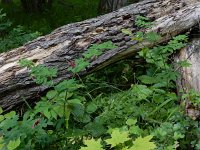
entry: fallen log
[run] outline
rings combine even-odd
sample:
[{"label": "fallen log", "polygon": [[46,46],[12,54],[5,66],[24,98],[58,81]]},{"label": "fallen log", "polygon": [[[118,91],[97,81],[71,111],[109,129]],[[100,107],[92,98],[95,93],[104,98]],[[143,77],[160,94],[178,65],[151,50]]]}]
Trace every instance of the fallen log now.
[{"label": "fallen log", "polygon": [[8,110],[22,103],[23,99],[30,100],[35,100],[35,96],[46,90],[48,87],[35,84],[32,78],[30,78],[28,70],[20,67],[18,63],[20,59],[25,58],[33,61],[37,64],[43,64],[48,67],[54,67],[58,69],[58,77],[53,80],[57,83],[63,80],[71,77],[71,73],[67,70],[69,66],[68,62],[73,61],[77,58],[81,58],[83,54],[92,43],[99,43],[111,40],[118,48],[105,52],[100,56],[91,62],[87,69],[81,72],[80,75],[84,75],[102,68],[110,64],[133,55],[145,46],[149,47],[154,46],[155,43],[150,43],[145,41],[141,44],[136,41],[132,40],[129,36],[122,33],[121,29],[129,29],[133,32],[140,30],[134,25],[135,15],[144,15],[156,21],[154,25],[149,31],[159,32],[163,37],[156,43],[160,43],[168,41],[171,37],[187,31],[198,23],[200,12],[200,3],[195,1],[179,0],[167,0],[163,2],[162,0],[147,0],[139,3],[128,6],[111,13],[81,22],[70,24],[57,29],[50,34],[39,38],[26,44],[23,46],[8,52],[0,54],[0,106],[4,108],[4,110]]}]

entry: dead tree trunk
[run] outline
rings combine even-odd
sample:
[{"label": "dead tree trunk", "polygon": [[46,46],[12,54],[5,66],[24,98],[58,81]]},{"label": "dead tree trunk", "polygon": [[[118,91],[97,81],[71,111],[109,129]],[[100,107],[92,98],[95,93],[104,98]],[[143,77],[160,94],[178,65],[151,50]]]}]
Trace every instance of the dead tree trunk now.
[{"label": "dead tree trunk", "polygon": [[29,77],[29,73],[27,69],[23,69],[19,67],[18,63],[20,59],[24,58],[32,60],[38,64],[44,64],[45,66],[58,68],[58,77],[53,81],[57,83],[72,76],[67,69],[69,66],[68,62],[80,57],[92,43],[98,43],[110,40],[119,47],[116,49],[104,52],[103,54],[94,60],[91,60],[91,64],[87,68],[87,69],[81,72],[80,75],[86,74],[104,67],[119,60],[133,55],[145,46],[153,46],[155,43],[149,43],[145,41],[141,44],[136,41],[132,41],[130,37],[121,32],[122,29],[127,28],[135,32],[138,30],[134,24],[135,15],[144,15],[156,21],[151,30],[157,32],[158,30],[163,37],[157,42],[160,43],[168,41],[171,37],[186,31],[198,24],[200,12],[200,3],[183,0],[168,0],[163,2],[163,0],[146,0],[142,2],[128,6],[117,11],[92,19],[77,23],[70,24],[57,29],[50,34],[39,38],[9,52],[0,54],[0,106],[7,110],[13,108],[13,107],[22,103],[23,99],[30,100],[35,100],[36,95],[41,93],[49,87],[36,85],[33,80]]},{"label": "dead tree trunk", "polygon": [[[182,49],[176,57],[176,60],[177,62],[186,60],[190,65],[190,66],[182,68],[183,67],[177,67],[178,70],[181,76],[177,79],[177,82],[178,92],[182,91],[185,93],[187,93],[191,91],[198,92],[200,92],[200,33],[197,37],[193,37],[193,38],[191,41],[186,47]],[[199,118],[200,116],[200,107],[198,106],[193,106],[195,105],[191,103],[191,99],[188,97],[189,98],[182,99],[182,102],[185,107],[185,110],[188,115],[189,116],[194,119]]]},{"label": "dead tree trunk", "polygon": [[99,11],[100,13],[109,12],[116,10],[124,6],[125,6],[125,4],[129,1],[127,0],[100,0],[99,7]]}]

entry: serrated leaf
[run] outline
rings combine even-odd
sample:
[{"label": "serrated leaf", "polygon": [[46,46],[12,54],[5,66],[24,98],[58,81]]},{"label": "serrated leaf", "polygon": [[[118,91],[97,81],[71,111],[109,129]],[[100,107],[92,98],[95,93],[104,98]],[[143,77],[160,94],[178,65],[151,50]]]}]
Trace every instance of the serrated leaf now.
[{"label": "serrated leaf", "polygon": [[89,122],[84,128],[90,133],[91,133],[93,137],[98,137],[105,133],[106,133],[107,129],[103,126],[103,124],[95,122]]},{"label": "serrated leaf", "polygon": [[86,123],[90,122],[91,120],[91,119],[90,115],[89,115],[85,113],[83,116],[82,120],[81,121],[81,122]]},{"label": "serrated leaf", "polygon": [[88,50],[88,51],[95,50],[99,50],[97,51],[101,50],[100,51],[107,49],[105,50],[110,50],[118,47],[112,43],[114,42],[110,41],[108,41],[100,44],[92,44],[92,45]]},{"label": "serrated leaf", "polygon": [[158,33],[154,32],[150,32],[146,34],[145,37],[148,41],[153,42],[154,42],[158,41],[161,37]]},{"label": "serrated leaf", "polygon": [[90,102],[86,108],[86,110],[88,113],[92,113],[96,111],[97,109],[97,105],[95,103],[91,102],[91,104]]},{"label": "serrated leaf", "polygon": [[143,100],[147,98],[148,96],[152,96],[150,95],[154,92],[145,85],[134,85],[133,87],[132,85],[132,90],[135,96],[137,96],[138,100]]},{"label": "serrated leaf", "polygon": [[87,59],[89,59],[93,57],[94,56],[98,56],[102,54],[102,51],[101,50],[93,49],[88,49],[88,51],[82,55]]},{"label": "serrated leaf", "polygon": [[179,35],[174,37],[173,36],[173,40],[180,41],[187,41],[188,37],[187,35]]},{"label": "serrated leaf", "polygon": [[84,144],[88,147],[81,147],[80,150],[103,150],[101,142],[101,139],[95,140],[93,138],[89,140],[84,140]]},{"label": "serrated leaf", "polygon": [[150,84],[157,83],[156,79],[154,78],[156,77],[152,77],[145,75],[141,75],[143,76],[139,76],[138,78],[142,83],[146,84]]},{"label": "serrated leaf", "polygon": [[13,118],[15,116],[16,112],[14,111],[12,111],[8,113],[3,116],[7,119]]},{"label": "serrated leaf", "polygon": [[20,142],[20,138],[16,139],[18,140],[13,140],[9,142],[7,146],[8,150],[13,150],[17,148],[20,144],[21,140]]},{"label": "serrated leaf", "polygon": [[74,73],[79,73],[79,72],[84,70],[89,64],[90,63],[82,58],[79,59],[76,59],[75,62],[75,67],[69,67],[68,70],[73,72]]},{"label": "serrated leaf", "polygon": [[137,119],[128,119],[126,122],[127,125],[132,126],[130,125],[135,125],[137,123]]},{"label": "serrated leaf", "polygon": [[44,115],[45,116],[49,119],[51,118],[51,114],[49,110],[48,109],[48,108],[44,109],[42,112]]},{"label": "serrated leaf", "polygon": [[65,80],[61,82],[57,85],[55,86],[55,90],[59,92],[67,90],[70,91],[74,91],[82,87],[85,87],[82,85],[76,83],[78,82],[73,79],[69,79],[71,80]]},{"label": "serrated leaf", "polygon": [[58,116],[59,114],[59,117],[63,117],[64,112],[64,108],[61,106],[54,106],[53,110],[55,111]]},{"label": "serrated leaf", "polygon": [[130,133],[133,134],[137,135],[141,135],[142,130],[137,126],[131,126],[129,130]]},{"label": "serrated leaf", "polygon": [[21,67],[29,67],[29,68],[35,65],[34,64],[32,61],[25,59],[21,59],[20,61],[19,59],[19,63]]},{"label": "serrated leaf", "polygon": [[58,93],[57,91],[53,90],[49,91],[46,95],[46,97],[50,100],[54,98]]},{"label": "serrated leaf", "polygon": [[142,137],[138,137],[133,143],[134,145],[129,149],[132,150],[152,150],[156,148],[156,146],[154,142],[150,142],[150,141],[153,137],[154,136],[150,135],[148,136],[147,136],[143,138]]},{"label": "serrated leaf", "polygon": [[78,105],[82,105],[81,101],[78,99],[70,99],[72,100],[68,100],[67,102],[72,105],[76,105],[74,104]]},{"label": "serrated leaf", "polygon": [[149,18],[144,17],[139,15],[138,16],[137,14],[135,23],[138,27],[142,27],[147,28],[151,26],[152,24],[153,23],[149,22]]},{"label": "serrated leaf", "polygon": [[111,134],[111,138],[106,140],[105,140],[107,144],[110,144],[112,148],[113,147],[114,147],[118,145],[119,144],[121,144],[131,139],[127,136],[129,136],[128,132],[122,131],[120,132],[118,128],[117,128],[113,130]]}]

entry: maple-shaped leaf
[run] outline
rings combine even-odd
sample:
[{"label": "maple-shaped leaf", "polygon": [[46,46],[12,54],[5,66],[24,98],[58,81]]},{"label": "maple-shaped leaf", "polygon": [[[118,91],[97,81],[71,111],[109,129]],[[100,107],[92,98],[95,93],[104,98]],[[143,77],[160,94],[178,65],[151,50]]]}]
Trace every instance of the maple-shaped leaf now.
[{"label": "maple-shaped leaf", "polygon": [[152,150],[156,148],[156,146],[154,142],[150,142],[150,140],[154,137],[151,135],[145,137],[144,138],[140,137],[138,137],[133,143],[135,144],[130,148],[128,149],[130,150]]},{"label": "maple-shaped leaf", "polygon": [[102,148],[101,139],[96,140],[92,138],[93,139],[88,140],[84,140],[84,144],[88,147],[81,147],[80,150],[105,150]]},{"label": "maple-shaped leaf", "polygon": [[117,145],[125,142],[126,141],[130,140],[131,139],[127,136],[129,136],[128,132],[123,131],[119,131],[119,129],[117,128],[113,130],[111,134],[111,138],[104,141],[107,141],[105,142],[111,145],[111,147],[115,147]]}]

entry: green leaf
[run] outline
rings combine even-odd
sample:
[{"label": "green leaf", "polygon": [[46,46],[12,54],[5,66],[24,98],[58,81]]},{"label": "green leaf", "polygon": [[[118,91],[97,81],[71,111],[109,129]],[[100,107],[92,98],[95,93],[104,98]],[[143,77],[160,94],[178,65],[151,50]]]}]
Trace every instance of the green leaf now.
[{"label": "green leaf", "polygon": [[180,35],[173,37],[173,40],[179,41],[183,41],[187,42],[188,36],[186,35]]},{"label": "green leaf", "polygon": [[126,34],[130,36],[133,36],[132,31],[128,29],[122,29],[122,31],[121,29],[122,33]]},{"label": "green leaf", "polygon": [[149,89],[146,85],[135,85],[133,86],[132,87],[132,92],[133,92],[136,97],[137,95],[138,100],[143,100],[150,96],[152,96],[150,95],[154,92],[153,91]]},{"label": "green leaf", "polygon": [[193,64],[191,64],[186,60],[182,60],[184,61],[179,61],[178,64],[182,67],[189,67]]},{"label": "green leaf", "polygon": [[0,114],[4,113],[3,112],[3,110],[1,106],[0,108]]},{"label": "green leaf", "polygon": [[69,103],[67,104],[74,105],[82,105],[81,100],[77,99],[73,99],[66,101]]},{"label": "green leaf", "polygon": [[91,118],[90,115],[85,113],[83,116],[82,120],[81,121],[81,122],[86,123],[87,123],[91,122]]},{"label": "green leaf", "polygon": [[154,137],[150,135],[143,138],[141,137],[138,137],[133,143],[135,144],[129,149],[132,150],[152,150],[156,148],[156,146],[154,142],[150,142],[150,140]]},{"label": "green leaf", "polygon": [[43,108],[45,109],[41,112],[45,115],[43,116],[46,116],[49,120],[51,118],[51,114],[49,110],[48,111],[48,106],[47,108]]},{"label": "green leaf", "polygon": [[31,75],[35,78],[35,82],[38,84],[51,85],[52,83],[52,78],[57,76],[57,69],[55,68],[49,68],[45,66],[41,65],[37,65],[39,66],[32,67],[31,70]]},{"label": "green leaf", "polygon": [[97,105],[93,102],[91,102],[91,104],[90,102],[86,108],[86,110],[88,113],[92,113],[96,111],[97,109]]},{"label": "green leaf", "polygon": [[150,84],[157,83],[157,81],[155,77],[151,77],[146,75],[141,75],[143,76],[139,76],[138,78],[142,83],[146,84]]},{"label": "green leaf", "polygon": [[112,41],[108,41],[100,44],[94,44],[87,50],[94,49],[101,50],[101,51],[106,49],[109,50],[110,50],[118,47],[114,45]]},{"label": "green leaf", "polygon": [[144,33],[140,31],[136,32],[136,33],[134,37],[132,37],[132,40],[137,40],[135,41],[142,42],[143,41]]},{"label": "green leaf", "polygon": [[72,113],[74,117],[74,119],[80,122],[82,122],[84,119],[85,112],[84,107],[83,105],[73,105],[71,109],[72,109]]},{"label": "green leaf", "polygon": [[2,115],[0,115],[0,122],[4,120],[4,116]]},{"label": "green leaf", "polygon": [[155,32],[150,32],[146,34],[145,37],[148,41],[153,42],[159,41],[158,40],[162,37],[160,35]]},{"label": "green leaf", "polygon": [[3,149],[4,145],[5,145],[4,142],[3,136],[0,136],[0,149]]},{"label": "green leaf", "polygon": [[82,55],[87,59],[89,59],[93,57],[94,56],[98,56],[102,54],[102,51],[97,49],[88,49],[88,51]]},{"label": "green leaf", "polygon": [[106,133],[107,131],[107,129],[103,126],[104,125],[98,122],[89,122],[84,128],[90,133],[91,133],[93,137],[97,137],[101,136],[101,135]]},{"label": "green leaf", "polygon": [[17,148],[20,144],[21,142],[19,137],[17,140],[13,140],[9,141],[8,145],[7,146],[8,150],[13,150]]},{"label": "green leaf", "polygon": [[84,144],[88,147],[81,147],[80,150],[103,150],[101,142],[101,139],[95,140],[93,138],[89,140],[84,140]]},{"label": "green leaf", "polygon": [[46,97],[50,100],[54,98],[58,93],[57,91],[53,90],[49,91],[46,95]]},{"label": "green leaf", "polygon": [[111,145],[111,147],[114,147],[118,145],[119,144],[121,144],[131,139],[127,136],[129,136],[128,132],[122,131],[120,132],[118,128],[117,128],[113,130],[111,134],[111,138],[104,141],[107,141],[105,142]]},{"label": "green leaf", "polygon": [[135,24],[139,27],[149,28],[152,24],[153,23],[149,22],[149,18],[144,17],[139,15],[136,15],[136,19]]},{"label": "green leaf", "polygon": [[53,111],[54,109],[55,113],[59,115],[59,117],[63,117],[64,115],[64,108],[61,106],[54,106]]},{"label": "green leaf", "polygon": [[130,134],[141,135],[142,131],[138,126],[131,126],[129,129]]},{"label": "green leaf", "polygon": [[19,62],[20,66],[22,67],[26,67],[30,68],[34,66],[34,63],[32,61],[25,59],[21,59]]},{"label": "green leaf", "polygon": [[137,119],[128,119],[126,122],[127,125],[131,126],[136,124],[137,123]]},{"label": "green leaf", "polygon": [[76,83],[78,82],[74,79],[69,79],[71,80],[65,80],[61,82],[57,85],[55,86],[55,90],[59,92],[66,91],[64,90],[70,91],[74,91],[82,87],[85,87],[83,85],[79,84]]},{"label": "green leaf", "polygon": [[78,59],[76,59],[75,62],[75,67],[69,67],[68,70],[73,72],[74,73],[79,73],[79,72],[84,70],[89,64],[89,62],[82,58]]},{"label": "green leaf", "polygon": [[12,111],[8,113],[3,116],[7,119],[10,119],[14,117],[16,114],[16,112],[14,111]]}]

